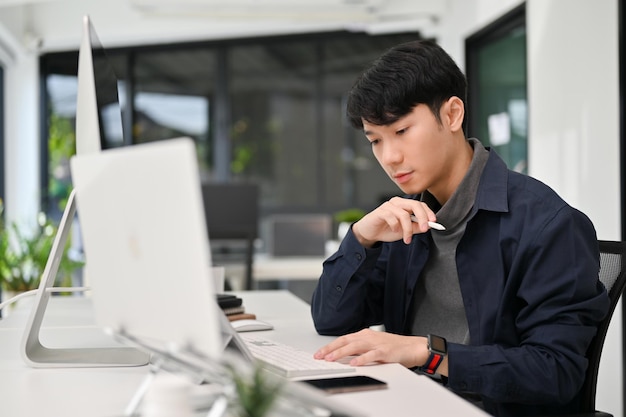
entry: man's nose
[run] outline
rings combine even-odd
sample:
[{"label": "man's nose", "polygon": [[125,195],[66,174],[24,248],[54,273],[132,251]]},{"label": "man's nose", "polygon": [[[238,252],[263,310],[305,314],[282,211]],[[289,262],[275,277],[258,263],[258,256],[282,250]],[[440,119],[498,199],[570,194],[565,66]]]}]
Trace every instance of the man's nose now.
[{"label": "man's nose", "polygon": [[393,165],[397,164],[402,161],[402,153],[400,148],[391,143],[386,143],[383,149],[382,157],[381,158],[381,162],[386,165]]}]

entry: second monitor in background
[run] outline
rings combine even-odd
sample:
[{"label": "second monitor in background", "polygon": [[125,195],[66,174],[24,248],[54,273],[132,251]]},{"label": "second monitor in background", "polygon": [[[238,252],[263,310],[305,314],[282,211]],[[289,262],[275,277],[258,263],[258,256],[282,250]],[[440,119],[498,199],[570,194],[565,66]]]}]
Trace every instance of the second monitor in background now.
[{"label": "second monitor in background", "polygon": [[268,251],[270,255],[277,257],[321,257],[325,255],[326,249],[326,242],[331,238],[331,230],[332,220],[330,216],[326,214],[286,214],[273,216],[268,219],[269,227],[269,244]]}]

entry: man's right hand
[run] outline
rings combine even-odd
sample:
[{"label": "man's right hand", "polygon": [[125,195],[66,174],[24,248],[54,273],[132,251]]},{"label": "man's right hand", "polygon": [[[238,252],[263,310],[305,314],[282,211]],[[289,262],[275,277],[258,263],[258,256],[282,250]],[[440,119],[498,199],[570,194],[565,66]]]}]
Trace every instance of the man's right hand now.
[{"label": "man's right hand", "polygon": [[[419,201],[398,197],[394,197],[365,216],[353,225],[352,230],[358,241],[365,247],[371,247],[377,242],[390,242],[402,239],[406,244],[410,243],[413,235],[419,233],[423,233],[429,230],[428,221],[436,221],[435,213],[424,203]],[[411,221],[411,215],[415,216],[416,221]]]}]

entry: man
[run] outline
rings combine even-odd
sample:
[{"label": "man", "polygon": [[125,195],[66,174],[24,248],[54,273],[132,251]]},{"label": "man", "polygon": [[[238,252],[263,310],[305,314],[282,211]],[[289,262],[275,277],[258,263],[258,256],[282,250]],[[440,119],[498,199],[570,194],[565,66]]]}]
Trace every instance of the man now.
[{"label": "man", "polygon": [[[587,364],[585,352],[608,308],[608,296],[598,279],[599,253],[595,228],[585,215],[566,204],[553,190],[533,178],[508,170],[499,156],[474,139],[466,139],[462,127],[465,114],[466,79],[454,62],[436,43],[425,41],[402,44],[388,51],[360,76],[349,94],[347,112],[353,126],[363,130],[379,163],[407,197],[390,199],[352,225],[337,252],[325,261],[323,272],[312,299],[312,315],[319,334],[343,335],[317,352],[315,357],[333,361],[350,355],[354,366],[375,362],[395,362],[437,376],[454,392],[479,398],[486,411],[495,415],[546,415],[577,410],[577,394],[583,382]],[[430,229],[428,221],[443,224],[445,231]],[[386,332],[372,331],[367,327],[383,324]]]}]

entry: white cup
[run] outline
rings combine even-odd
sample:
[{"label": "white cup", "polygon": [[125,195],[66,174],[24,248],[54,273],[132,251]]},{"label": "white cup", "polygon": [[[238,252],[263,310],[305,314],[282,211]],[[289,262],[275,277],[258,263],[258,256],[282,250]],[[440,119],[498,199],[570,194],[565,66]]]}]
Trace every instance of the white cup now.
[{"label": "white cup", "polygon": [[214,289],[217,294],[222,294],[225,290],[225,266],[212,266],[211,269],[211,278],[214,285]]}]

